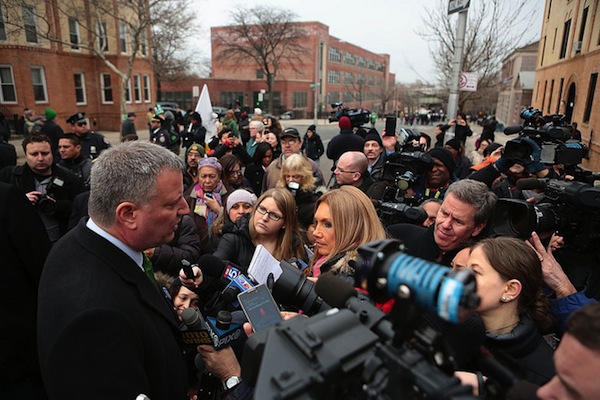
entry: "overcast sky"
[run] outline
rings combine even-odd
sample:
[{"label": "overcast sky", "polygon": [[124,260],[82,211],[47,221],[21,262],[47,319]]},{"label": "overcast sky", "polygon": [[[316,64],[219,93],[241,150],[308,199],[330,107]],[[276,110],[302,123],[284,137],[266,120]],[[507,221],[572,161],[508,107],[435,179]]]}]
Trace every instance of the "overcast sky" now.
[{"label": "overcast sky", "polygon": [[[422,28],[426,8],[430,8],[438,4],[438,0],[307,0],[294,1],[272,0],[192,0],[201,21],[202,32],[200,37],[194,38],[195,46],[203,57],[210,58],[210,27],[227,25],[231,23],[230,12],[241,6],[248,7],[256,4],[269,5],[291,10],[298,15],[298,21],[317,21],[329,26],[329,34],[376,53],[389,53],[391,58],[390,72],[396,73],[396,80],[400,82],[414,82],[419,79],[431,83],[437,82],[428,44],[415,32]],[[541,28],[543,11],[545,0],[528,0],[529,15],[535,15],[530,19],[529,28],[532,38],[538,39]],[[484,0],[471,0],[472,8],[477,3]],[[456,14],[451,18],[457,18]],[[426,23],[437,23],[430,21]]]}]

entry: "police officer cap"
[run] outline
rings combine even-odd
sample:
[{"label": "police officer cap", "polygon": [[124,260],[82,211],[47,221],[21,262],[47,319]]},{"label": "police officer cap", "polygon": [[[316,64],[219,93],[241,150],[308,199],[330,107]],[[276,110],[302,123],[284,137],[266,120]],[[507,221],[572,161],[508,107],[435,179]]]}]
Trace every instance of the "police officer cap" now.
[{"label": "police officer cap", "polygon": [[86,120],[85,113],[86,112],[79,112],[69,117],[66,121],[68,123],[73,125],[79,122],[82,122]]}]

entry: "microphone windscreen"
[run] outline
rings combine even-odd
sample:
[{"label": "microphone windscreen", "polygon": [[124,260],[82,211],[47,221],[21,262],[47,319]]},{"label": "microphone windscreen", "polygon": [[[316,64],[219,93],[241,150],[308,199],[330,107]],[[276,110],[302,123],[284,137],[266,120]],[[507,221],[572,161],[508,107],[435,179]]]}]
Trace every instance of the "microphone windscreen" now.
[{"label": "microphone windscreen", "polygon": [[320,275],[315,286],[315,292],[328,304],[333,307],[340,308],[345,308],[348,300],[352,297],[356,296],[356,292],[353,286],[330,272],[328,272]]},{"label": "microphone windscreen", "polygon": [[202,272],[211,277],[217,278],[221,276],[226,268],[227,264],[223,261],[211,254],[203,254],[198,261],[198,264],[202,271]]},{"label": "microphone windscreen", "polygon": [[537,178],[524,178],[517,180],[516,185],[517,189],[521,190],[525,190],[544,189],[545,185],[543,181]]}]

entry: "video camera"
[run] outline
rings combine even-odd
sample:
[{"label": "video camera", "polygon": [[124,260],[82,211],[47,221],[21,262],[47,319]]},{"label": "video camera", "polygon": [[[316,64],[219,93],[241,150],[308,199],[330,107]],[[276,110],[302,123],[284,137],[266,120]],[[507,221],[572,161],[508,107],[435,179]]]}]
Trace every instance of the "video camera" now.
[{"label": "video camera", "polygon": [[[542,111],[531,106],[521,111],[520,116],[524,121],[523,125],[505,127],[504,133],[508,135],[517,134],[527,137],[535,141],[541,147],[541,162],[545,164],[563,164],[567,166],[574,166],[580,163],[588,154],[588,147],[583,143],[571,140],[571,128],[566,125],[565,116],[561,114],[543,115]],[[531,161],[531,149],[527,144],[510,141],[504,146],[503,157],[525,165]]]},{"label": "video camera", "polygon": [[330,105],[336,110],[330,112],[329,123],[338,121],[343,116],[347,116],[350,120],[353,127],[359,127],[370,122],[370,118],[371,112],[366,109],[351,109],[343,106],[343,102],[337,102]]},{"label": "video camera", "polygon": [[381,179],[387,183],[384,191],[377,208],[380,219],[387,225],[403,222],[407,222],[419,224],[423,222],[427,217],[426,212],[418,207],[411,207],[416,204],[406,204],[411,202],[405,198],[406,191],[413,186],[414,182],[433,167],[433,160],[429,154],[419,151],[403,152],[391,154],[386,160]]},{"label": "video camera", "polygon": [[544,189],[544,197],[541,203],[530,203],[523,200],[499,198],[492,219],[492,226],[493,232],[499,235],[528,239],[533,231],[540,232],[558,231],[565,239],[566,244],[578,250],[587,250],[600,244],[600,188],[579,181],[565,181],[553,179],[544,179],[528,178],[517,181],[517,188],[522,190],[533,189]]},{"label": "video camera", "polygon": [[426,398],[431,399],[471,399],[471,388],[463,385],[452,374],[454,367],[442,344],[442,336],[436,329],[418,324],[422,311],[430,311],[451,322],[457,322],[468,316],[479,303],[474,275],[468,270],[456,271],[401,253],[401,243],[391,240],[370,242],[359,249],[360,258],[357,264],[357,276],[364,277],[375,299],[385,300],[394,297],[395,301],[392,320],[368,301],[360,301],[353,286],[329,273],[321,275],[315,289],[330,305],[346,309],[335,308],[309,318],[295,317],[269,329],[255,333],[246,343],[242,365],[242,374],[245,381],[255,388],[255,399],[327,399],[331,398],[366,399]]}]

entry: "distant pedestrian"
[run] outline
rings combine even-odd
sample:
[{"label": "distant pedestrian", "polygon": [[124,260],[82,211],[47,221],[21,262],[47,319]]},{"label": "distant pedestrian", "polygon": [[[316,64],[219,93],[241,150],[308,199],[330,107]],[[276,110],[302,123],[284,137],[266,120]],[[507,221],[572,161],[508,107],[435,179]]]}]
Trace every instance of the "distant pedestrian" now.
[{"label": "distant pedestrian", "polygon": [[324,152],[324,147],[321,139],[319,135],[317,134],[315,125],[310,125],[307,130],[304,136],[301,149],[302,153],[307,157],[313,160],[318,165],[320,165],[320,158]]},{"label": "distant pedestrian", "polygon": [[353,132],[352,125],[350,118],[346,116],[342,116],[339,120],[338,125],[340,129],[340,134],[332,138],[327,147],[327,157],[335,162],[339,159],[342,154],[348,151],[363,151],[364,140],[361,136],[357,135]]},{"label": "distant pedestrian", "polygon": [[136,131],[135,122],[136,116],[135,112],[129,112],[126,119],[123,122],[121,128],[121,142],[127,141],[138,140],[138,136]]}]

